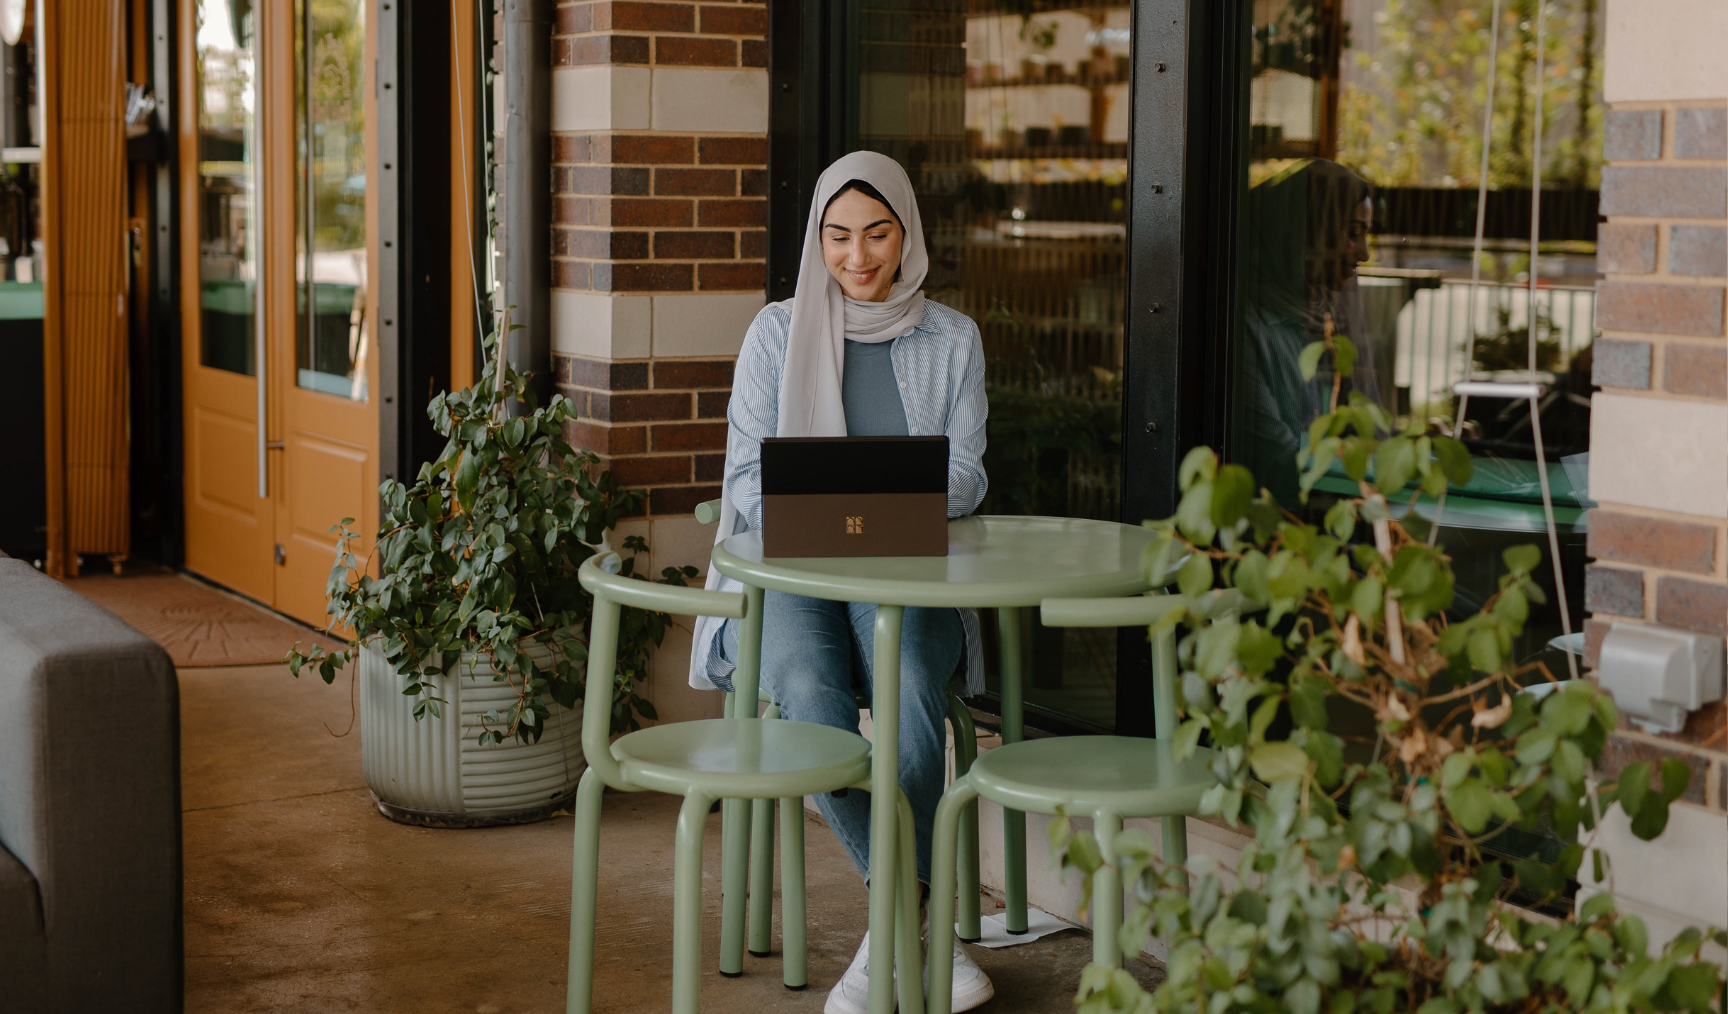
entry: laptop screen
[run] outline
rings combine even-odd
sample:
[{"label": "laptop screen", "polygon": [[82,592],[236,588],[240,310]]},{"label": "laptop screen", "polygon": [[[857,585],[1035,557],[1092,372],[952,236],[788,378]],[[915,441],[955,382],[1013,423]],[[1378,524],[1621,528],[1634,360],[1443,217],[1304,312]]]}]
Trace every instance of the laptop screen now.
[{"label": "laptop screen", "polygon": [[833,494],[947,493],[948,451],[947,436],[905,436],[901,437],[845,437],[767,438],[762,441],[761,458],[762,491],[764,495]]}]

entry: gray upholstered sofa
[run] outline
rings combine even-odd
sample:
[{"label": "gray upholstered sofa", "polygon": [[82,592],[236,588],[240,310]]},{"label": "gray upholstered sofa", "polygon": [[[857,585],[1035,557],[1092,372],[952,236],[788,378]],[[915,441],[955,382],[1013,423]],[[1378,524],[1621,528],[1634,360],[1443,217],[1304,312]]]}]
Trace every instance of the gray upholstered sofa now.
[{"label": "gray upholstered sofa", "polygon": [[106,611],[25,563],[0,556],[0,1012],[180,1012],[183,976],[177,683],[173,666],[161,648]]}]

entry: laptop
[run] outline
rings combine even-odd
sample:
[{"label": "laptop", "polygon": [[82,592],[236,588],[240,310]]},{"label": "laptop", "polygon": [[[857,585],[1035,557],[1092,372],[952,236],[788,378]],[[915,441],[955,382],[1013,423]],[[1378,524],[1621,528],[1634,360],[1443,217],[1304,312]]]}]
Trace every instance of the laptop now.
[{"label": "laptop", "polygon": [[947,508],[948,438],[944,436],[767,438],[761,443],[764,557],[946,556],[948,547]]}]

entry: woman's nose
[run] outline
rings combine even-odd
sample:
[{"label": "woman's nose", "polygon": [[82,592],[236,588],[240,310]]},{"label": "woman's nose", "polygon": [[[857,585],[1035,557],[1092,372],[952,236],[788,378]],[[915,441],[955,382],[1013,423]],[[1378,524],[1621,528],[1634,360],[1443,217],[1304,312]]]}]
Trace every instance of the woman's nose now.
[{"label": "woman's nose", "polygon": [[846,264],[851,267],[860,268],[865,267],[870,259],[862,243],[855,243],[849,248],[846,258]]}]

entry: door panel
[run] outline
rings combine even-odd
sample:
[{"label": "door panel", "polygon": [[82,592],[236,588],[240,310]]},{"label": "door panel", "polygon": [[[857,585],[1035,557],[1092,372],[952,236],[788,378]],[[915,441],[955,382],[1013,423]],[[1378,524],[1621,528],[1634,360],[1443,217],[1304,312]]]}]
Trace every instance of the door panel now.
[{"label": "door panel", "polygon": [[[369,48],[361,0],[250,5],[218,0],[182,0],[182,22],[194,27],[182,44],[182,87],[192,106],[182,117],[181,164],[198,167],[183,179],[182,262],[187,455],[187,567],[309,623],[325,624],[324,588],[334,557],[333,523],[353,517],[355,530],[371,533],[376,513],[378,415],[367,395],[375,368],[369,346],[367,146]],[[267,457],[266,483],[259,484],[259,455]]]}]

